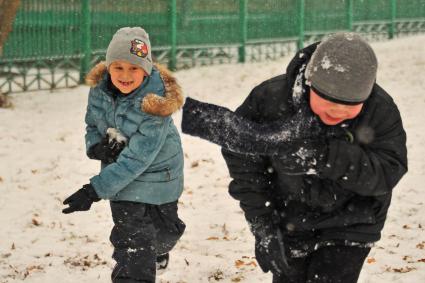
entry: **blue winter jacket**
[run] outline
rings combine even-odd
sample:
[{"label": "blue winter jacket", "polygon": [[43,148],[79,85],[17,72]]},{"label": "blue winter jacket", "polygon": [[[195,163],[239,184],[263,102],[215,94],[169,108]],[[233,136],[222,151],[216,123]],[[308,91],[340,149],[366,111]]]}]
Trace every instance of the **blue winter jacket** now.
[{"label": "blue winter jacket", "polygon": [[[108,165],[102,164],[100,173],[89,180],[99,197],[103,199],[131,201],[158,205],[178,200],[183,189],[183,154],[180,137],[171,117],[171,112],[178,109],[181,105],[182,99],[179,86],[164,84],[163,76],[155,66],[150,76],[146,78],[140,87],[127,96],[118,95],[115,99],[112,92],[108,86],[108,74],[105,67],[97,65],[88,76],[93,78],[95,86],[90,89],[87,111],[85,119],[86,125],[86,150],[98,143],[106,134],[107,128],[117,128],[128,140],[127,145],[120,154],[116,162]],[[151,98],[150,108],[143,109],[143,105]],[[164,115],[164,108],[167,109],[167,102],[172,109]],[[165,71],[166,76],[171,75]],[[166,93],[176,91],[179,93]]]}]

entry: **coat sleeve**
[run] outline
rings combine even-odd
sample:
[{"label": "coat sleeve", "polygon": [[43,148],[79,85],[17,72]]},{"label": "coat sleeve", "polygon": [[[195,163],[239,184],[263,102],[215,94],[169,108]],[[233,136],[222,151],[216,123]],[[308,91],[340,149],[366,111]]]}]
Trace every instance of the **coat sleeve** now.
[{"label": "coat sleeve", "polygon": [[[240,201],[240,205],[247,219],[251,219],[259,216],[271,214],[272,210],[270,190],[271,180],[268,170],[268,160],[258,155],[251,155],[236,153],[223,149],[222,153],[228,167],[230,175],[233,179],[229,185],[229,192],[232,197]],[[260,85],[253,90],[243,104],[236,110],[236,114],[251,120],[255,120],[255,116],[258,116],[258,105],[255,97],[259,92],[264,91]]]},{"label": "coat sleeve", "polygon": [[99,143],[102,138],[102,136],[99,132],[96,126],[93,110],[94,104],[94,95],[92,91],[92,89],[90,89],[88,101],[88,104],[85,117],[86,129],[85,139],[86,147],[86,154],[88,154],[89,149],[94,145],[98,143]]},{"label": "coat sleeve", "polygon": [[109,199],[113,197],[147,169],[154,160],[162,147],[165,141],[171,117],[163,117],[147,115],[142,122],[138,130],[134,135],[130,137],[128,146],[121,152],[117,161],[103,168],[99,174],[90,179],[90,181],[100,198],[105,199]]},{"label": "coat sleeve", "polygon": [[[275,155],[290,145],[292,141],[306,138],[317,135],[320,130],[317,118],[302,109],[293,116],[286,120],[279,119],[275,121],[266,123],[257,123],[247,118],[241,116],[224,107],[208,103],[204,103],[188,97],[183,107],[182,122],[182,132],[191,135],[196,136],[222,146],[223,148],[232,152],[254,155]],[[301,129],[309,127],[309,131],[302,131]]]},{"label": "coat sleeve", "polygon": [[406,134],[403,128],[401,117],[395,105],[391,109],[387,109],[386,114],[378,123],[375,121],[373,127],[369,128],[365,125],[359,128],[359,131],[368,132],[374,132],[374,138],[370,143],[362,144],[351,144],[345,141],[337,140],[333,140],[329,142],[327,162],[321,174],[322,178],[330,179],[336,186],[360,195],[367,196],[377,196],[386,194],[391,192],[401,178],[407,171],[407,161]]}]

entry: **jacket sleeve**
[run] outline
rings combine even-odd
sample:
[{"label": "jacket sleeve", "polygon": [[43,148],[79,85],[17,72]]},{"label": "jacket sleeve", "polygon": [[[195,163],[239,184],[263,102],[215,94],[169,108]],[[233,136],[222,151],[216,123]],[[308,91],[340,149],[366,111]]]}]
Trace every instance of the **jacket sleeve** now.
[{"label": "jacket sleeve", "polygon": [[[245,218],[250,219],[259,216],[271,214],[272,210],[270,191],[269,187],[271,186],[270,175],[268,171],[268,160],[258,155],[248,155],[233,152],[223,149],[222,153],[228,167],[231,178],[233,178],[229,186],[229,192],[232,197],[240,201],[240,205],[245,214]],[[245,101],[236,111],[237,114],[248,119],[255,120],[255,116],[258,116],[258,105],[255,96],[263,90],[260,85],[253,90]]]},{"label": "jacket sleeve", "polygon": [[[294,141],[316,135],[320,130],[317,118],[312,115],[307,116],[306,111],[299,110],[294,116],[284,120],[280,119],[272,122],[262,123],[257,123],[251,120],[241,116],[224,107],[212,104],[201,102],[188,97],[184,105],[183,110],[181,127],[183,133],[199,137],[219,145],[232,152],[255,155],[266,155],[268,156],[278,154],[280,150],[285,149]],[[302,131],[298,129],[309,127],[309,131]]]},{"label": "jacket sleeve", "polygon": [[406,134],[403,128],[401,117],[395,105],[391,109],[387,109],[385,116],[378,122],[374,120],[373,125],[360,127],[356,135],[356,139],[361,137],[365,132],[374,133],[374,139],[369,143],[351,144],[345,141],[337,140],[332,140],[329,142],[327,162],[321,174],[322,178],[330,179],[336,186],[360,195],[367,196],[377,196],[386,194],[391,192],[401,178],[407,171],[407,161]]},{"label": "jacket sleeve", "polygon": [[142,121],[138,130],[134,135],[130,137],[128,146],[121,152],[117,161],[103,168],[99,174],[90,179],[90,181],[100,198],[105,199],[109,199],[113,197],[147,169],[154,160],[162,147],[165,141],[171,117],[165,117],[146,115],[146,118]]},{"label": "jacket sleeve", "polygon": [[86,153],[88,156],[89,149],[94,145],[98,143],[99,143],[102,138],[102,136],[99,132],[96,126],[95,120],[93,112],[94,102],[94,96],[92,90],[93,89],[90,89],[88,101],[88,104],[85,117],[86,129],[85,139],[86,147]]}]

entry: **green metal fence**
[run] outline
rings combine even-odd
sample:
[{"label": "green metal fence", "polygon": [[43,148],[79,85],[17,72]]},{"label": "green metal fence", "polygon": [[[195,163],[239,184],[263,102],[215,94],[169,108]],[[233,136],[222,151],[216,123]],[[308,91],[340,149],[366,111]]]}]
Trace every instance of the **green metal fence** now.
[{"label": "green metal fence", "polygon": [[125,26],[142,26],[149,32],[155,60],[169,65],[172,69],[219,63],[229,63],[255,61],[273,59],[293,52],[305,44],[318,40],[325,34],[342,30],[353,30],[373,39],[393,38],[401,35],[425,32],[425,0],[214,0],[68,0],[21,0],[21,6],[14,23],[14,27],[4,47],[4,52],[0,59],[0,89],[3,93],[23,91],[35,89],[49,89],[77,86],[92,65],[104,58],[106,48],[114,32],[119,28]]}]

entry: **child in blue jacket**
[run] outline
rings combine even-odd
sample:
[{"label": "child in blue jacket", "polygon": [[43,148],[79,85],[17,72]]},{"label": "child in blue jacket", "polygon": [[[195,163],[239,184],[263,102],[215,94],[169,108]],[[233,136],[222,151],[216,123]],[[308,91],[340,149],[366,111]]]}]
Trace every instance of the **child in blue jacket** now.
[{"label": "child in blue jacket", "polygon": [[180,88],[168,70],[152,63],[149,35],[141,27],[127,28],[117,30],[109,45],[106,54],[106,63],[100,63],[87,75],[87,82],[91,85],[86,116],[86,149],[89,158],[101,160],[101,169],[98,175],[91,178],[90,182],[66,199],[63,204],[70,205],[62,211],[66,213],[89,210],[93,202],[103,199],[110,201],[114,226],[111,233],[110,239],[114,247],[113,257],[117,263],[112,273],[112,282],[155,282],[156,269],[165,268],[168,263],[168,253],[183,234],[186,225],[177,217],[177,201],[183,191],[183,154],[180,137],[170,115],[181,107],[183,100]]}]

